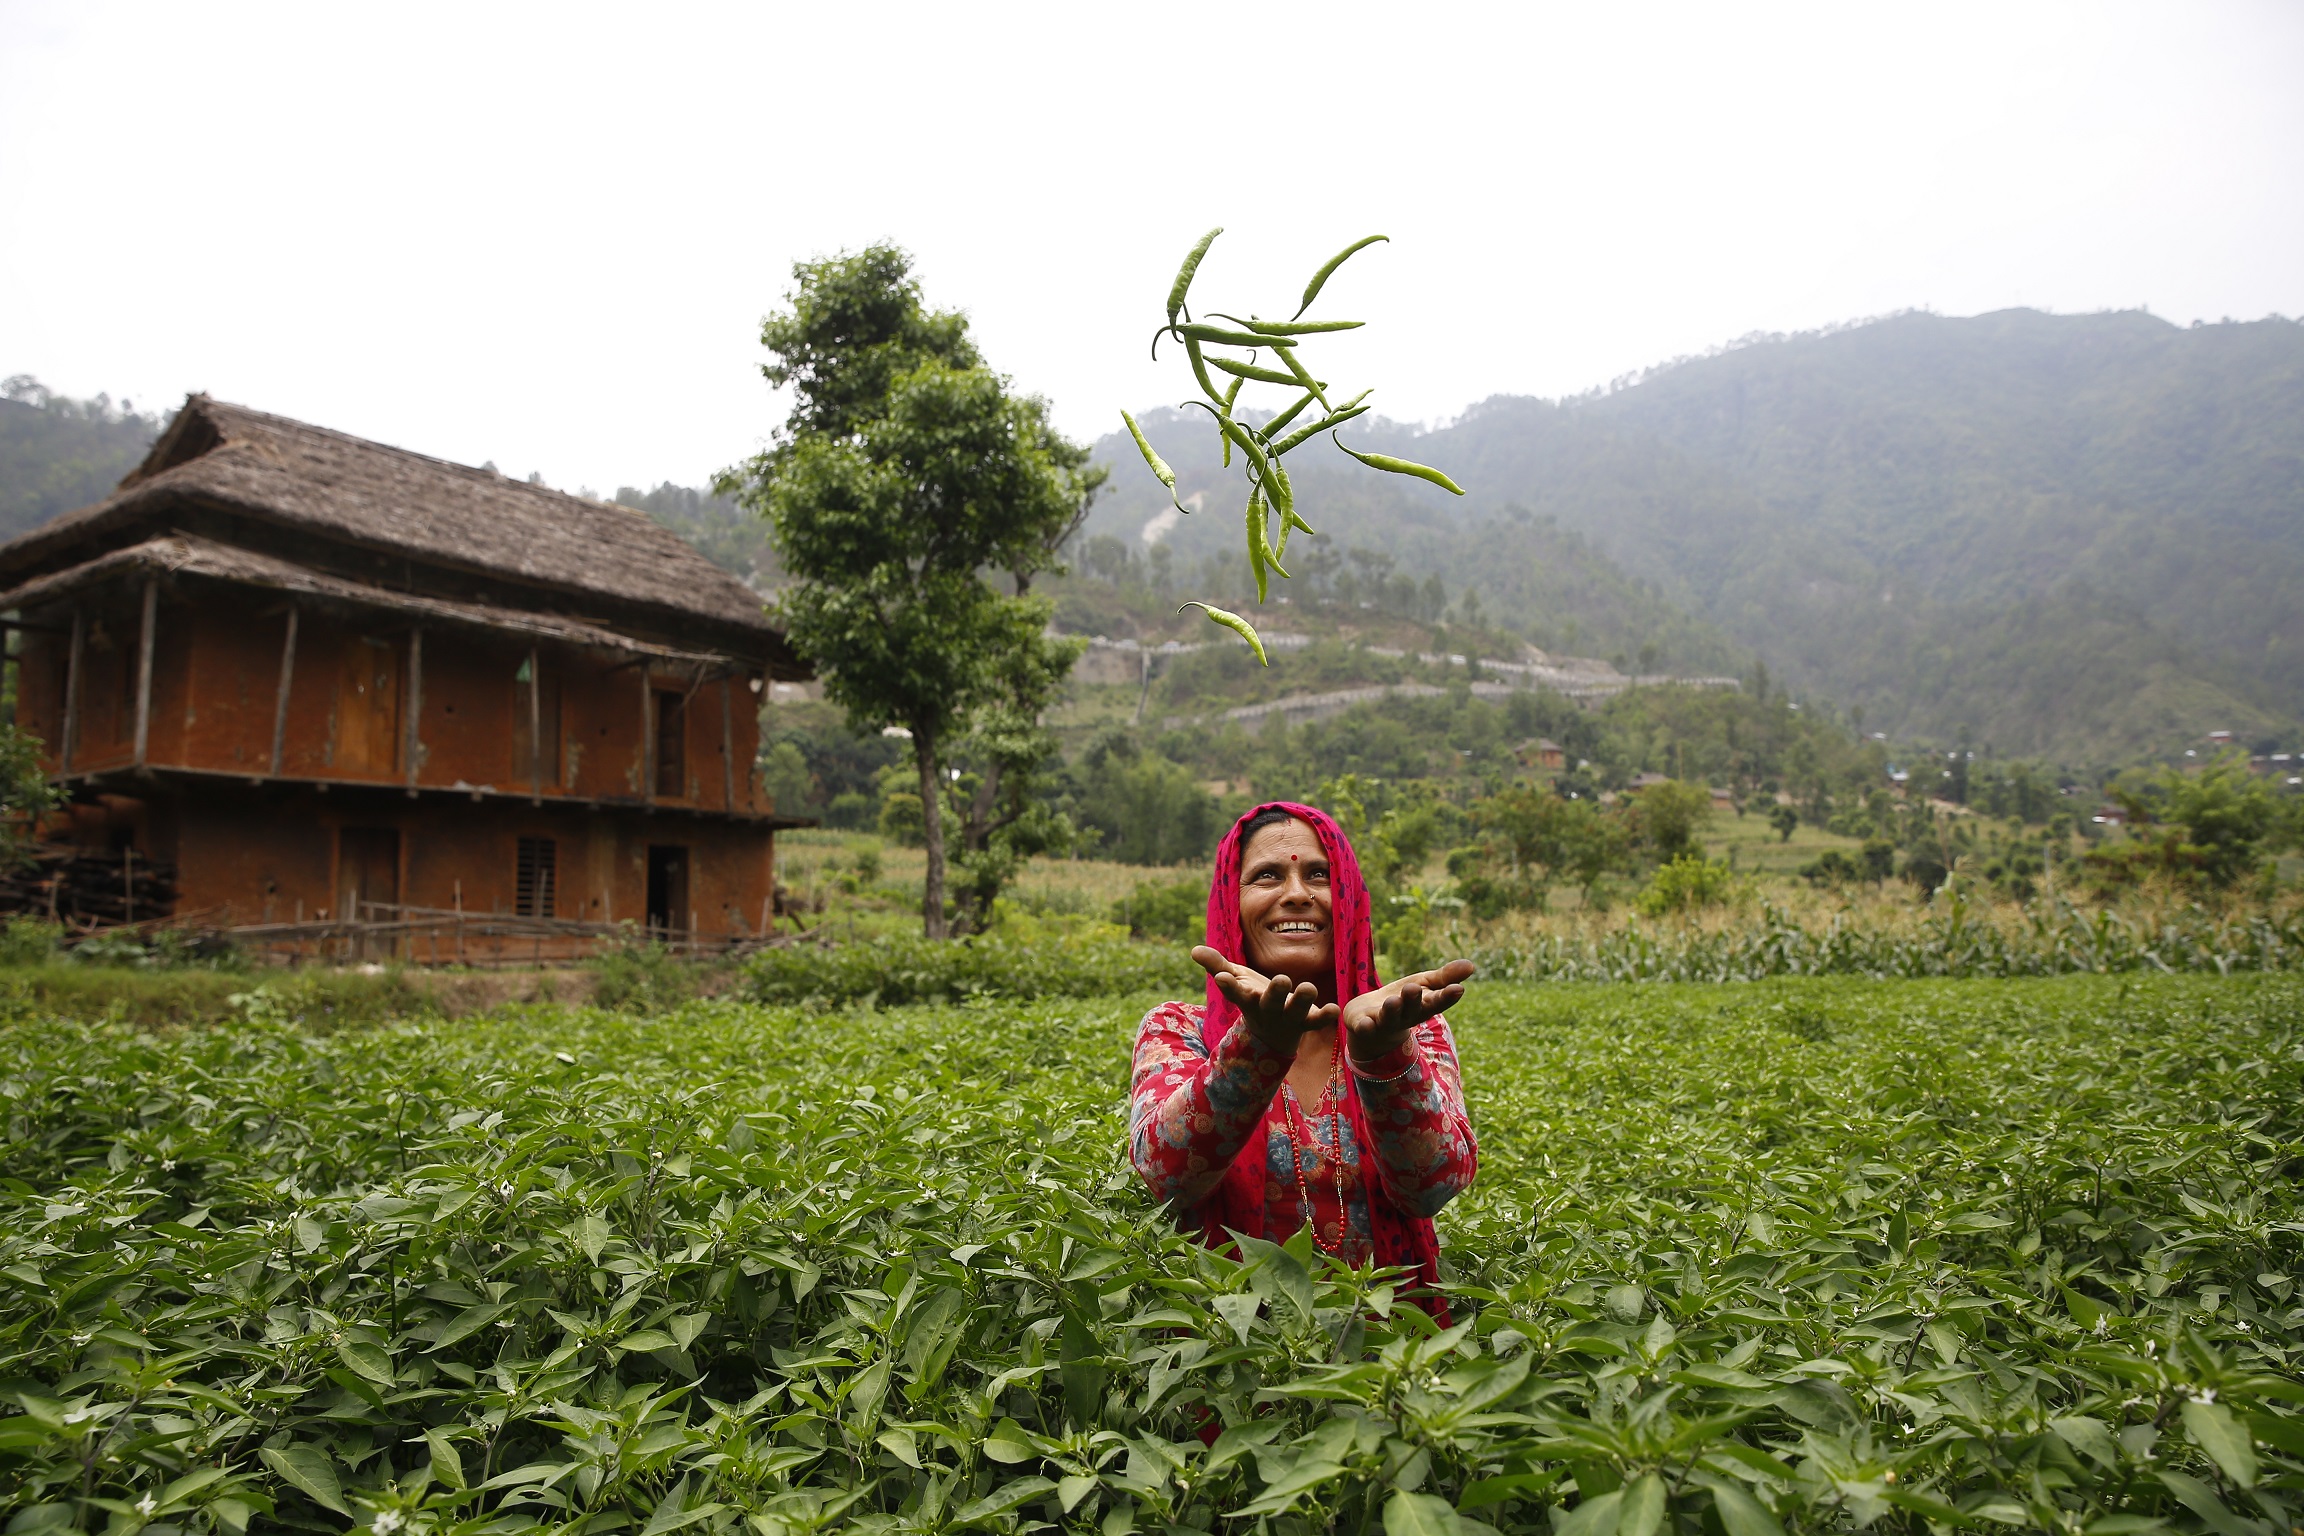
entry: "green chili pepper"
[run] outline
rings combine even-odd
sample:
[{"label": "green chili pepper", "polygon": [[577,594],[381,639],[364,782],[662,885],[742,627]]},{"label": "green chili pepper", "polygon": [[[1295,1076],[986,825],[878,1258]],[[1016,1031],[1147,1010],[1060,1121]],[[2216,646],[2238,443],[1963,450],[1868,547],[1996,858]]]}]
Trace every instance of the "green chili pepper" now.
[{"label": "green chili pepper", "polygon": [[1221,371],[1242,379],[1292,386],[1299,384],[1300,375],[1235,362],[1224,357],[1206,358],[1207,364]]},{"label": "green chili pepper", "polygon": [[1285,557],[1290,535],[1294,529],[1303,528],[1308,534],[1314,532],[1296,513],[1293,501],[1292,485],[1288,485],[1285,470],[1275,462],[1272,466],[1281,483],[1287,486],[1287,504],[1283,514],[1280,532],[1273,558],[1277,562]]},{"label": "green chili pepper", "polygon": [[1337,438],[1337,446],[1350,455],[1373,468],[1408,475],[1428,481],[1460,496],[1466,493],[1453,480],[1440,470],[1387,455],[1362,453],[1348,448]]},{"label": "green chili pepper", "polygon": [[1275,467],[1254,434],[1231,418],[1219,418],[1220,428],[1241,446],[1251,465],[1255,482],[1265,488],[1277,487],[1281,502],[1277,503],[1285,516],[1292,507],[1292,489],[1284,476],[1275,474]]},{"label": "green chili pepper", "polygon": [[1292,351],[1281,351],[1280,359],[1294,376],[1296,381],[1316,396],[1325,410],[1330,406],[1324,392],[1324,385],[1312,378]]},{"label": "green chili pepper", "polygon": [[1167,315],[1171,326],[1175,325],[1180,314],[1184,312],[1185,300],[1198,266],[1210,248],[1215,238],[1223,232],[1220,226],[1206,233],[1185,259],[1173,283],[1167,302]]},{"label": "green chili pepper", "polygon": [[[1360,250],[1374,243],[1389,241],[1387,236],[1379,235],[1364,238],[1347,247],[1318,270],[1305,289],[1299,309],[1290,321],[1296,321],[1310,307],[1329,278],[1348,259]],[[1197,254],[1192,263],[1197,263]]]},{"label": "green chili pepper", "polygon": [[1219,415],[1228,415],[1229,408],[1226,396],[1217,390],[1207,372],[1207,362],[1200,350],[1198,343],[1187,339],[1185,345],[1196,379],[1209,398],[1225,406],[1225,411]]},{"label": "green chili pepper", "polygon": [[1246,516],[1247,536],[1252,571],[1257,587],[1257,600],[1260,606],[1266,599],[1268,588],[1268,569],[1289,580],[1289,574],[1280,564],[1271,547],[1267,522],[1268,510],[1260,487],[1251,490]]},{"label": "green chili pepper", "polygon": [[1266,423],[1258,432],[1260,437],[1269,443],[1274,433],[1283,431],[1316,397],[1308,393],[1279,415]]},{"label": "green chili pepper", "polygon": [[1335,428],[1367,412],[1370,407],[1352,405],[1340,409],[1292,434],[1271,447],[1270,451],[1275,458],[1282,455],[1314,437]]},{"label": "green chili pepper", "polygon": [[1177,497],[1177,481],[1174,472],[1154,450],[1131,414],[1123,410],[1123,418],[1137,446],[1150,468],[1171,493],[1172,502],[1180,513],[1189,513]]},{"label": "green chili pepper", "polygon": [[1262,335],[1247,331],[1237,331],[1201,324],[1183,324],[1173,328],[1180,337],[1206,344],[1259,348],[1287,349],[1299,344],[1290,338]]},{"label": "green chili pepper", "polygon": [[[1236,378],[1226,392],[1223,404],[1223,415],[1229,417],[1232,413],[1234,404],[1244,381]],[[1220,432],[1220,443],[1222,450],[1222,467],[1228,469],[1231,457],[1231,441],[1229,435]]]},{"label": "green chili pepper", "polygon": [[1290,322],[1266,322],[1252,317],[1246,320],[1227,314],[1218,314],[1218,318],[1227,319],[1265,338],[1284,338],[1342,331],[1364,326],[1366,322],[1356,321]]},{"label": "green chili pepper", "polygon": [[1196,606],[1201,608],[1210,620],[1238,634],[1251,646],[1261,665],[1270,665],[1256,628],[1241,616],[1194,599],[1181,605],[1177,611],[1179,615],[1188,608]]}]

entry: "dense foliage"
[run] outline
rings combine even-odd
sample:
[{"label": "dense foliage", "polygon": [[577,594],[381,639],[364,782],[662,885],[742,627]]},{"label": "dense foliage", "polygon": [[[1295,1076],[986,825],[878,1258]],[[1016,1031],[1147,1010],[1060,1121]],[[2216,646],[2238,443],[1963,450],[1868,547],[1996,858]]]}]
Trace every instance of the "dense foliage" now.
[{"label": "dense foliage", "polygon": [[1335,1271],[1298,1244],[1221,1258],[1172,1233],[1118,1156],[1128,1031],[1146,999],[845,1013],[700,1003],[657,1021],[538,1008],[485,1022],[316,1033],[259,993],[238,1026],[166,1036],[19,1016],[0,1035],[7,1138],[0,1166],[1,1469],[15,1531],[588,1531],[1067,1530],[1549,1532],[1596,1536],[2036,1525],[2063,1531],[2285,1533],[2304,1489],[2297,1165],[2304,1086],[2304,991],[2290,978],[1476,991],[1456,1020],[1485,1158],[1480,1184],[1444,1218],[1455,1325],[1443,1331],[1377,1276]]},{"label": "dense foliage", "polygon": [[2213,911],[2193,903],[2167,911],[2084,910],[2046,898],[2019,908],[1982,906],[1956,887],[1904,925],[1883,925],[1876,914],[1804,924],[1769,905],[1752,918],[1710,926],[1666,922],[1613,929],[1588,936],[1466,933],[1430,916],[1416,930],[1392,929],[1395,964],[1430,963],[1443,955],[1472,957],[1491,980],[1733,982],[1804,976],[2012,978],[2083,974],[2304,971],[2304,913],[2263,910]]},{"label": "dense foliage", "polygon": [[[1031,776],[1055,751],[1039,722],[1078,650],[1044,634],[1049,606],[1025,594],[1030,579],[1050,567],[1105,476],[1083,449],[1053,430],[1044,399],[1018,395],[982,361],[961,313],[927,309],[905,252],[881,245],[796,266],[789,306],[762,322],[766,380],[792,390],[791,412],[768,449],[723,476],[717,487],[766,520],[775,553],[789,578],[773,605],[793,647],[812,664],[854,730],[901,729],[912,743],[927,852],[922,919],[928,938],[945,936],[947,766],[966,756],[979,775],[954,828],[964,877],[956,884],[963,930],[978,925],[1022,860],[1062,844],[1066,829],[1028,793]],[[1014,585],[1001,592],[985,577],[999,571]]]}]

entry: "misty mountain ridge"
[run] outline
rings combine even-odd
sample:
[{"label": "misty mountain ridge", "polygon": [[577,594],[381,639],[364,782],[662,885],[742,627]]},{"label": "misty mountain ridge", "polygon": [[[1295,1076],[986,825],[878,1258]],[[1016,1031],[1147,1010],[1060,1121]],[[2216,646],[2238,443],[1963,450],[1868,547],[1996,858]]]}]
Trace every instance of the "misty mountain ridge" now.
[{"label": "misty mountain ridge", "polygon": [[[2180,328],[2137,312],[2060,317],[2019,309],[1965,319],[1913,313],[1814,334],[1756,341],[1652,370],[1618,389],[1561,400],[1497,396],[1430,431],[1363,417],[1350,442],[1441,466],[1467,489],[1463,500],[1310,444],[1289,460],[1301,507],[1326,538],[1391,554],[1402,570],[1480,592],[1484,609],[1548,648],[1649,653],[1673,670],[1713,670],[1759,660],[1793,686],[1863,710],[1867,727],[2084,763],[2178,748],[2210,728],[2293,740],[2304,708],[2304,401],[2304,326],[2284,320]],[[1210,555],[1237,565],[1243,483],[1219,469],[1213,436],[1197,413],[1153,410],[1138,419],[1210,516],[1177,520],[1165,537],[1186,570]],[[1135,537],[1167,501],[1122,432],[1098,443],[1116,476],[1090,530]]]},{"label": "misty mountain ridge", "polygon": [[[1361,556],[1478,599],[1482,614],[1548,651],[1608,657],[1629,671],[1750,672],[1758,663],[1791,687],[1860,711],[1865,728],[2089,765],[2178,751],[2211,728],[2295,746],[2304,733],[2304,326],[2283,319],[2180,328],[2137,312],[2062,317],[2014,309],[1960,320],[1922,313],[1738,344],[1561,400],[1497,395],[1430,429],[1366,417],[1346,431],[1351,444],[1442,466],[1468,491],[1462,500],[1310,443],[1289,461],[1301,506],[1322,537],[1291,546],[1292,569]],[[19,377],[0,390],[0,537],[102,497],[140,458],[162,422],[103,401],[71,402]],[[1154,408],[1139,419],[1202,512],[1154,530],[1191,593],[1253,609],[1239,533],[1245,482],[1222,467],[1203,415]],[[763,589],[778,579],[763,528],[725,500],[669,484],[617,493]],[[1135,549],[1169,502],[1122,432],[1096,444],[1115,472],[1082,537],[1117,536]]]}]

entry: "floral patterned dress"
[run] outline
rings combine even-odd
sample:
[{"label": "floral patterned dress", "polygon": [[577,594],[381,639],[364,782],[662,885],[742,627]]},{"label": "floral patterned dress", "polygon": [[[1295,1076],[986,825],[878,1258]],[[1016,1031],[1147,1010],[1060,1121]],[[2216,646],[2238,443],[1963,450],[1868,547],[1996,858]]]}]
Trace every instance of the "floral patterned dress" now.
[{"label": "floral patterned dress", "polygon": [[1189,1213],[1213,1192],[1262,1123],[1266,1235],[1280,1241],[1309,1220],[1320,1247],[1356,1265],[1368,1263],[1374,1253],[1368,1202],[1373,1197],[1406,1214],[1431,1217],[1473,1181],[1478,1150],[1464,1105],[1458,1060],[1444,1019],[1427,1020],[1390,1056],[1365,1065],[1339,1059],[1338,1073],[1351,1072],[1374,1147],[1359,1146],[1340,1074],[1333,1077],[1313,1104],[1303,1105],[1285,1081],[1293,1057],[1266,1046],[1237,1020],[1212,1051],[1202,1038],[1203,1008],[1175,1001],[1154,1009],[1141,1023],[1134,1046],[1130,1121],[1132,1162],[1154,1196]]}]

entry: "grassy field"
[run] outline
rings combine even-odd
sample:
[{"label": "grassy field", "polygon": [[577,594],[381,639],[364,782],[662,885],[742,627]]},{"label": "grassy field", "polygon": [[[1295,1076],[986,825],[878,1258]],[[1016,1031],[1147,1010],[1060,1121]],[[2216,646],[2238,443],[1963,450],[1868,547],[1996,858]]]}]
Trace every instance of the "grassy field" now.
[{"label": "grassy field", "polygon": [[332,1028],[277,1006],[233,1027],[162,1032],[57,1021],[18,1001],[0,1036],[6,1139],[0,1190],[0,1487],[15,1531],[733,1532],[1063,1530],[1591,1536],[1981,1527],[2285,1536],[2304,1496],[2297,1281],[2304,1276],[2304,980],[2279,976],[1478,988],[1456,1019],[1484,1158],[1478,1186],[1442,1220],[1456,1325],[1442,1332],[1378,1276],[1337,1271],[1299,1245],[1222,1258],[1179,1239],[1140,1194],[1120,1155],[1127,1038],[1149,996],[862,1011],[699,1003],[653,1019],[532,1005],[478,1020]]}]

